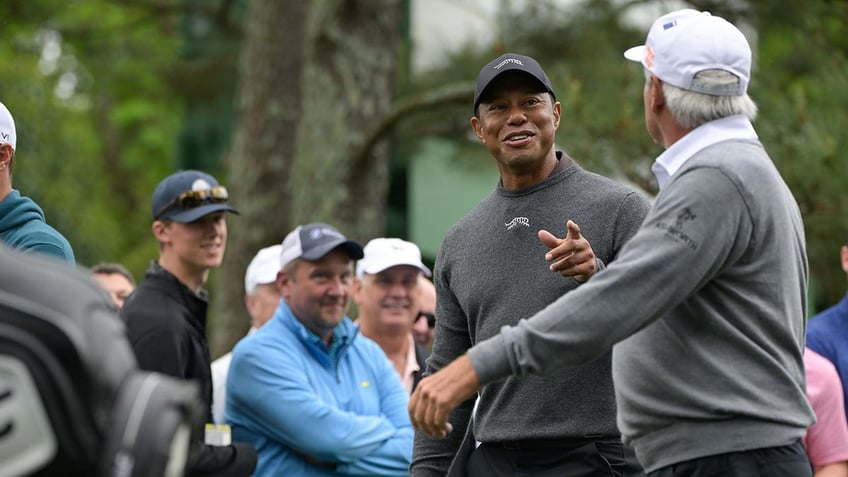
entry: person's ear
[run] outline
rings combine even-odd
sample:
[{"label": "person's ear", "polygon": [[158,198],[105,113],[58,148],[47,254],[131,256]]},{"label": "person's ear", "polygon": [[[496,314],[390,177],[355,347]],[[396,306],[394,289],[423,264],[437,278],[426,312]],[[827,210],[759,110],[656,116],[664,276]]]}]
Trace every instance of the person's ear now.
[{"label": "person's ear", "polygon": [[281,297],[287,300],[290,297],[289,288],[293,280],[289,273],[290,270],[293,274],[295,272],[295,268],[286,267],[278,271],[276,279],[276,284]]},{"label": "person's ear", "polygon": [[560,124],[561,114],[561,103],[556,101],[555,101],[553,105],[553,124],[555,129],[559,129],[558,128]]},{"label": "person's ear", "polygon": [[170,228],[166,222],[160,220],[156,220],[152,223],[151,227],[154,237],[161,243],[165,243],[169,241],[169,234]]},{"label": "person's ear", "polygon": [[662,85],[662,81],[654,75],[650,75],[649,93],[649,105],[653,111],[658,111],[664,108],[665,100]]},{"label": "person's ear", "polygon": [[11,162],[13,155],[13,150],[10,144],[6,143],[0,145],[0,170],[8,168]]},{"label": "person's ear", "polygon": [[475,134],[482,143],[486,143],[485,142],[483,131],[483,127],[478,117],[477,116],[473,116],[470,121],[473,130]]}]

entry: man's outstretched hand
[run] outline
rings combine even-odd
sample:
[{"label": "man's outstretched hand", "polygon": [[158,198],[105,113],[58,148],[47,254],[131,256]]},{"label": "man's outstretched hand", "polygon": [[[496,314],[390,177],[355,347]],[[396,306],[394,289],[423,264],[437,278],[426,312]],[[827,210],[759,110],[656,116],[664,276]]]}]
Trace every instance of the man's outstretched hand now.
[{"label": "man's outstretched hand", "polygon": [[540,230],[538,234],[540,241],[546,246],[551,249],[545,256],[546,261],[551,262],[550,270],[561,274],[566,277],[572,277],[579,282],[585,282],[598,270],[594,252],[589,243],[581,234],[579,226],[574,222],[570,220],[566,223],[568,232],[565,239],[560,239],[545,230]]},{"label": "man's outstretched hand", "polygon": [[436,373],[421,380],[410,399],[409,406],[409,415],[414,428],[431,436],[444,437],[451,431],[452,427],[448,420],[454,409],[477,392],[480,386],[479,380],[468,355],[465,354]]}]

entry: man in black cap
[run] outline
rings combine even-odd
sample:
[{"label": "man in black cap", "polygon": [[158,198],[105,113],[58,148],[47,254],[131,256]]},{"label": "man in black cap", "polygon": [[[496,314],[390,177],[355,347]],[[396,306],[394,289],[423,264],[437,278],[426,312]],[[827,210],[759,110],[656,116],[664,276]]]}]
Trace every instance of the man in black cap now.
[{"label": "man in black cap", "polygon": [[[140,368],[198,382],[204,404],[205,422],[211,423],[212,388],[209,353],[206,334],[207,292],[203,289],[211,269],[220,266],[224,256],[227,239],[225,212],[239,213],[227,203],[227,190],[211,175],[196,170],[184,170],[168,176],[157,185],[152,196],[152,231],[159,243],[159,259],[151,263],[144,279],[126,301],[120,313],[126,323],[128,336]],[[201,445],[189,469],[189,476],[247,476],[253,472],[256,462],[256,452],[250,445],[238,444],[225,446]],[[203,429],[198,429],[197,436],[203,436]]]},{"label": "man in black cap", "polygon": [[[692,9],[679,9],[655,19],[644,44],[627,50],[624,57],[642,64],[645,82],[642,95],[647,133],[665,149],[651,166],[661,190],[642,226],[605,271],[516,326],[504,326],[437,373],[422,380],[411,400],[412,421],[424,434],[443,435],[451,429],[446,419],[455,405],[502,380],[579,370],[613,347],[612,373],[615,384],[619,429],[650,477],[810,477],[811,467],[802,439],[815,417],[806,395],[803,357],[808,270],[803,219],[799,206],[752,127],[758,109],[746,91],[751,78],[752,52],[744,33],[725,19]],[[567,400],[555,404],[571,410]]]},{"label": "man in black cap", "polygon": [[[437,288],[435,340],[425,375],[431,375],[465,353],[472,346],[497,334],[502,327],[516,324],[521,317],[532,315],[590,278],[614,259],[625,242],[637,232],[650,204],[640,193],[585,170],[555,145],[555,134],[560,123],[561,108],[549,79],[536,59],[508,52],[482,67],[477,80],[470,126],[494,159],[501,177],[495,191],[448,231],[437,258],[434,279]],[[474,427],[470,457],[455,460],[451,475],[490,476],[522,475],[593,476],[639,475],[638,465],[631,472],[616,424],[616,409],[611,374],[611,353],[605,353],[587,364],[545,376],[513,377],[483,387],[472,423],[473,398],[466,401],[449,417],[454,431],[438,437],[416,432],[412,471],[415,476],[445,476],[470,421]],[[474,449],[474,439],[482,443]]]},{"label": "man in black cap", "polygon": [[407,412],[408,395],[394,367],[377,343],[362,335],[346,314],[352,291],[354,260],[363,258],[363,248],[356,242],[348,239],[332,226],[320,222],[296,227],[283,241],[277,283],[283,299],[269,322],[236,344],[228,376],[225,419],[232,427],[234,437],[255,444],[259,457],[256,476],[408,476],[413,433]]}]

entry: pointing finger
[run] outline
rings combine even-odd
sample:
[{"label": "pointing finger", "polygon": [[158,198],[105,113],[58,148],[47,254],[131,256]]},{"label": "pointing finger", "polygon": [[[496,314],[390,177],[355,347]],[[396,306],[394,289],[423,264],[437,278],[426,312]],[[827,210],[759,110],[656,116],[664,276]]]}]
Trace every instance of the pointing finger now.
[{"label": "pointing finger", "polygon": [[580,228],[576,223],[571,220],[570,219],[567,223],[568,235],[568,239],[577,240],[581,239],[581,235]]}]

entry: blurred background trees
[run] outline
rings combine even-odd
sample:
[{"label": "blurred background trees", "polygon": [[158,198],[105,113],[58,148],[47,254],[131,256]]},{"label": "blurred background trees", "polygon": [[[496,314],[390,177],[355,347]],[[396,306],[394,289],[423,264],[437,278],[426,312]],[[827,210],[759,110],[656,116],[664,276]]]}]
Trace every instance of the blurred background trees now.
[{"label": "blurred background trees", "polygon": [[[469,133],[470,102],[477,70],[490,59],[508,50],[537,56],[552,79],[564,112],[557,142],[586,168],[626,181],[652,195],[656,189],[649,163],[661,152],[644,131],[641,96],[643,79],[639,66],[622,60],[623,49],[642,42],[652,18],[685,5],[719,14],[739,24],[755,48],[755,71],[749,92],[761,108],[756,129],[799,202],[805,219],[812,278],[812,311],[839,300],[847,286],[838,262],[838,248],[848,240],[848,161],[843,157],[848,145],[848,1],[737,1],[489,0],[500,7],[487,23],[491,36],[445,46],[449,54],[423,68],[411,67],[417,51],[409,26],[420,20],[412,12],[427,13],[427,0],[152,0],[6,0],[0,4],[0,98],[15,115],[19,134],[14,186],[40,203],[49,219],[72,242],[80,265],[121,260],[140,278],[157,249],[150,231],[149,197],[157,181],[179,168],[200,168],[213,173],[227,185],[243,216],[230,219],[230,245],[223,269],[211,274],[213,355],[226,350],[248,327],[242,302],[244,266],[258,248],[278,241],[298,223],[326,220],[362,242],[381,234],[418,240],[430,260],[447,225],[491,189],[493,168],[484,150]],[[482,174],[484,189],[450,187],[450,178]],[[476,10],[483,0],[456,0],[457,9]],[[426,173],[412,173],[436,157],[444,164]]]}]

